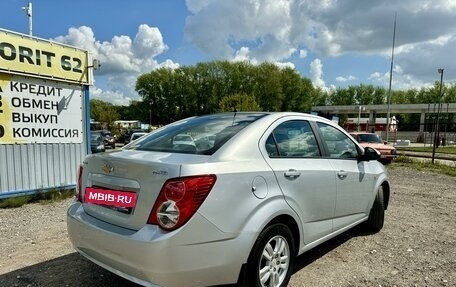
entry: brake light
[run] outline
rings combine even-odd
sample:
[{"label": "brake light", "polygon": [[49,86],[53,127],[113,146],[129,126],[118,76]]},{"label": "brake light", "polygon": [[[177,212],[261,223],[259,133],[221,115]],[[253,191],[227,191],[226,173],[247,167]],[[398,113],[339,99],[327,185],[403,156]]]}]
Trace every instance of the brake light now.
[{"label": "brake light", "polygon": [[77,201],[78,201],[82,202],[82,180],[83,168],[83,164],[80,164],[78,169],[77,176],[77,183],[75,196]]},{"label": "brake light", "polygon": [[216,179],[216,175],[201,175],[203,176],[184,177],[171,179],[165,182],[161,190],[150,214],[147,223],[150,224],[158,225],[163,229],[169,231],[177,229],[188,221],[195,213],[204,201],[215,183]]}]

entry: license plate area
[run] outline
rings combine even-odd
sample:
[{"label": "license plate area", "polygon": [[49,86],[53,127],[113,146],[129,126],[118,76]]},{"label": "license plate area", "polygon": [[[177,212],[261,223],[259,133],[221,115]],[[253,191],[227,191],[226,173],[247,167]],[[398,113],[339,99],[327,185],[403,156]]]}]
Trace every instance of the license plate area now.
[{"label": "license plate area", "polygon": [[136,204],[137,194],[134,192],[111,189],[106,188],[97,186],[87,187],[85,191],[84,202],[103,206],[107,208],[116,210],[120,212],[130,214],[132,210]]}]

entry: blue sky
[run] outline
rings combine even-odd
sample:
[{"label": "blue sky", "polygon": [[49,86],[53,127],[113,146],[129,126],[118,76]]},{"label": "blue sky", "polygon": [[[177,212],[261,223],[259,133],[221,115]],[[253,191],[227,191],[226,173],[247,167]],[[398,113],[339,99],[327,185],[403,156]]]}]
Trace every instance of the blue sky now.
[{"label": "blue sky", "polygon": [[[456,50],[456,0],[381,0],[375,1],[343,0],[133,0],[127,1],[89,0],[32,0],[33,14],[33,35],[41,38],[55,40],[89,50],[103,65],[95,74],[95,84],[91,89],[91,96],[116,104],[126,104],[139,98],[133,88],[138,75],[162,67],[174,68],[199,62],[220,59],[235,61],[247,60],[254,64],[269,61],[281,66],[293,67],[304,77],[310,78],[315,86],[330,90],[336,88],[363,83],[388,87],[394,16],[397,12],[396,50],[393,77],[393,89],[419,88],[430,85],[439,78],[437,68],[445,68],[444,81],[453,83],[456,77],[456,62],[453,55]],[[21,0],[3,0],[0,12],[0,28],[28,34],[27,17],[21,7],[26,6],[29,1]]]}]

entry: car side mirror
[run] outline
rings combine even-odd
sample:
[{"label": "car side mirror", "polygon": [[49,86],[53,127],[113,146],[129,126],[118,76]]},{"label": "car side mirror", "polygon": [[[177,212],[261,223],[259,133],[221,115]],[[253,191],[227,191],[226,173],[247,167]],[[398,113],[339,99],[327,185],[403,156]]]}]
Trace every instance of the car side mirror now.
[{"label": "car side mirror", "polygon": [[362,154],[361,159],[363,161],[367,161],[376,160],[380,159],[380,152],[375,149],[371,147],[365,147],[364,149],[364,153]]}]

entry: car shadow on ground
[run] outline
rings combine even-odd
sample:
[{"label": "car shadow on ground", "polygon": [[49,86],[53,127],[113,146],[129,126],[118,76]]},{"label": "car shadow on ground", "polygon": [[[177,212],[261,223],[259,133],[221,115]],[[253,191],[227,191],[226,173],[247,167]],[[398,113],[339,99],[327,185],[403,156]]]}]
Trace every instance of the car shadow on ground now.
[{"label": "car shadow on ground", "polygon": [[98,266],[76,253],[72,253],[67,255],[26,267],[4,274],[0,275],[0,286],[37,287],[64,287],[68,286],[79,287],[87,286],[110,287],[140,287],[140,285],[133,283],[111,273]]},{"label": "car shadow on ground", "polygon": [[332,251],[351,239],[355,237],[362,236],[368,236],[373,234],[373,233],[365,231],[363,224],[361,224],[327,241],[297,257],[295,261],[294,266],[293,274],[298,272],[307,266],[311,264],[328,253]]},{"label": "car shadow on ground", "polygon": [[[73,286],[76,287],[88,286],[105,287],[139,287],[141,286],[122,278],[98,266],[76,253],[72,253],[67,255],[26,267],[4,274],[0,275],[1,286],[34,287],[42,286],[51,287]],[[301,270],[354,237],[361,236],[367,236],[371,233],[366,233],[360,227],[356,227],[320,245],[298,257],[295,261],[293,273],[299,272]],[[234,285],[221,285],[213,287],[226,287]]]}]

